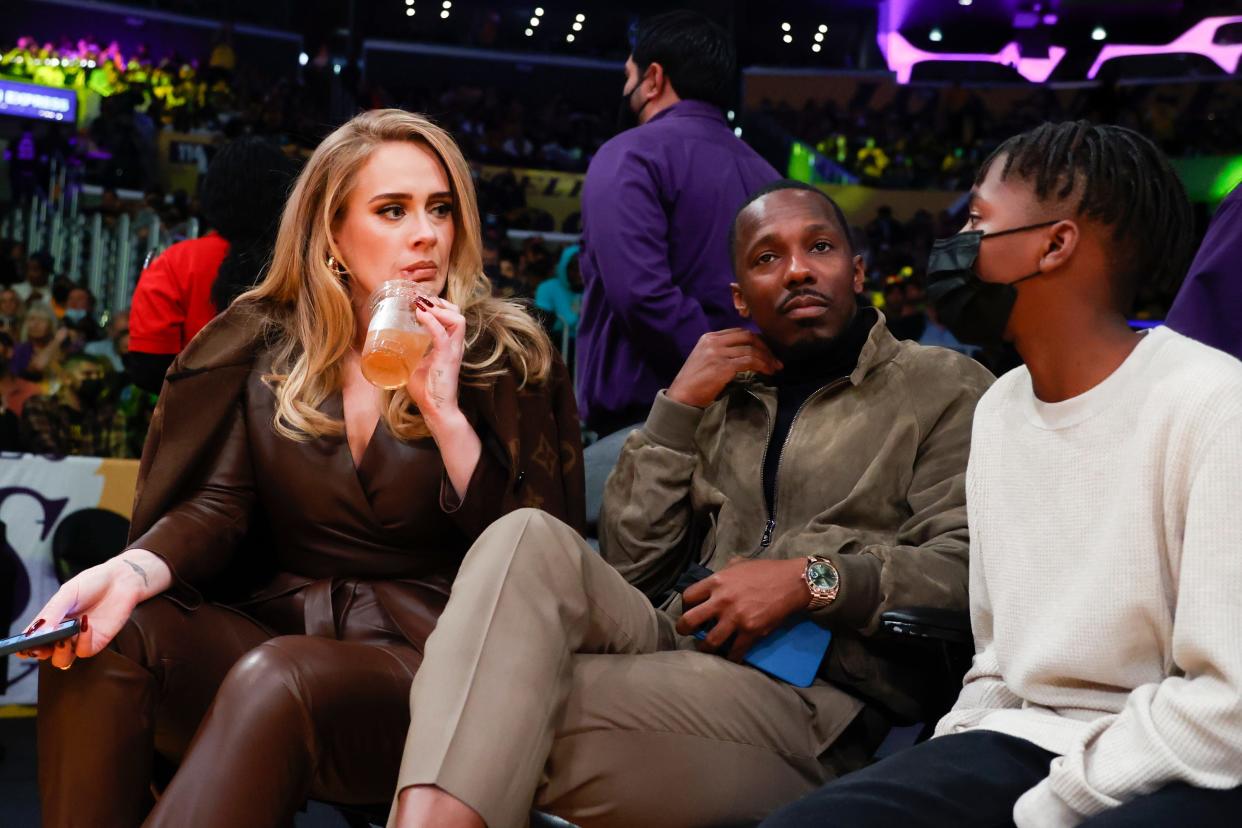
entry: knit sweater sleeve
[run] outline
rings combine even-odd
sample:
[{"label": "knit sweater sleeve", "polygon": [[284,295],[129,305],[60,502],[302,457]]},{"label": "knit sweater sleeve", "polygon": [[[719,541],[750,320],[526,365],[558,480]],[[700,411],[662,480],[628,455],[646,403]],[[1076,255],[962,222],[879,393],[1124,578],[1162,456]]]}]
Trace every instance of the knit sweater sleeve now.
[{"label": "knit sweater sleeve", "polygon": [[990,710],[1021,707],[1021,699],[1007,688],[1003,678],[993,638],[993,614],[983,564],[979,554],[982,528],[977,513],[982,502],[982,487],[978,478],[980,474],[977,463],[972,462],[968,467],[966,481],[968,524],[971,531],[971,547],[969,577],[969,596],[971,625],[976,651],[972,664],[965,677],[963,689],[952,710],[941,719],[934,735],[940,736],[961,731],[976,726]]},{"label": "knit sweater sleeve", "polygon": [[1236,638],[1242,619],[1242,524],[1236,517],[1237,504],[1242,500],[1242,416],[1234,415],[1205,441],[1191,472],[1176,595],[1171,676],[1133,690],[1120,714],[1099,718],[1070,751],[1052,762],[1050,776],[1019,799],[1013,815],[1019,828],[1075,825],[1084,819],[1176,781],[1209,789],[1227,789],[1242,785],[1242,653]]}]

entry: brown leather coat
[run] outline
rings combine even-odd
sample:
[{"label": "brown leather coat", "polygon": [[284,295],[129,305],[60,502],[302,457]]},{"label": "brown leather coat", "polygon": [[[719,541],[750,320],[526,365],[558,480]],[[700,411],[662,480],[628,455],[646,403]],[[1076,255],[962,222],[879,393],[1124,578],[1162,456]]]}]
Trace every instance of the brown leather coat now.
[{"label": "brown leather coat", "polygon": [[[498,516],[521,507],[540,507],[581,531],[584,521],[584,484],[578,416],[568,372],[558,359],[548,383],[519,390],[513,377],[505,374],[486,388],[461,387],[460,404],[483,438],[484,453],[464,502],[453,504],[455,521],[470,541]],[[229,432],[248,377],[261,350],[261,319],[254,310],[233,306],[202,330],[170,367],[143,452],[130,533],[131,544],[143,537],[167,512],[198,489],[209,474]],[[260,536],[252,535],[235,544],[165,543],[156,551],[167,560],[178,578],[170,597],[191,610],[205,599],[236,606],[313,585],[316,579],[275,572]],[[383,601],[399,627],[412,633],[401,620],[401,582],[374,585],[391,596]],[[429,573],[446,588],[455,571],[451,568],[444,572]],[[417,616],[440,608],[408,607]],[[425,623],[417,623],[418,635],[425,633]]]}]

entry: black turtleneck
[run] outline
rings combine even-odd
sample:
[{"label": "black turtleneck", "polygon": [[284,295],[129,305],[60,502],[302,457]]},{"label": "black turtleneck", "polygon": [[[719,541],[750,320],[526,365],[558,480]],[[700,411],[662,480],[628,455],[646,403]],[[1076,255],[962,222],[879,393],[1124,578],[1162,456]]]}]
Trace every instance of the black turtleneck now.
[{"label": "black turtleneck", "polygon": [[777,409],[765,457],[763,471],[763,487],[769,520],[764,545],[770,542],[770,534],[775,516],[775,499],[776,477],[785,441],[799,409],[808,398],[822,387],[851,374],[856,368],[861,351],[877,319],[876,312],[861,307],[844,331],[822,350],[802,359],[781,358],[785,368],[772,379],[777,391]]}]

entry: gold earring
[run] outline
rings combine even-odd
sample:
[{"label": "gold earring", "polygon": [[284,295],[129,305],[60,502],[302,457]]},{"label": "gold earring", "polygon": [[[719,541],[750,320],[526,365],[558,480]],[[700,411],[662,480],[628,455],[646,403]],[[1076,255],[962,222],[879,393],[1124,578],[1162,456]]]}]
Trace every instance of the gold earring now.
[{"label": "gold earring", "polygon": [[337,261],[333,255],[329,254],[325,263],[327,267],[339,276],[344,276],[348,275],[348,271],[343,264]]}]

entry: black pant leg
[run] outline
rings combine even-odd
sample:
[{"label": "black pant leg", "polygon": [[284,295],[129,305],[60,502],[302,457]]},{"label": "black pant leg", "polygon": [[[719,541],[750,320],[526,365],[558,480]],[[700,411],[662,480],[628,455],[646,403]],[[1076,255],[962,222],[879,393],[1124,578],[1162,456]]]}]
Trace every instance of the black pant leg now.
[{"label": "black pant leg", "polygon": [[1084,822],[1083,828],[1146,828],[1150,826],[1192,826],[1196,828],[1235,828],[1242,820],[1242,787],[1223,790],[1200,789],[1182,783],[1175,783],[1149,794],[1134,799]]},{"label": "black pant leg", "polygon": [[1054,755],[1025,740],[989,731],[974,731],[933,739],[831,782],[807,797],[775,812],[762,823],[761,828],[892,828],[941,828],[945,826],[989,828],[1012,825],[1012,809],[1020,795],[1046,777]]}]

